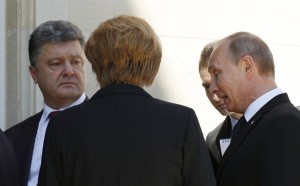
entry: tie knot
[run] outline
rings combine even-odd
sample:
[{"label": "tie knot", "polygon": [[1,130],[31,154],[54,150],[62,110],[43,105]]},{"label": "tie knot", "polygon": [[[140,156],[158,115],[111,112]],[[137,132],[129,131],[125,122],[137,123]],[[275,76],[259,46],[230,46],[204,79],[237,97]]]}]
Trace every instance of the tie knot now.
[{"label": "tie knot", "polygon": [[245,126],[247,122],[244,116],[244,114],[238,121],[236,124],[233,128],[231,135],[231,139],[233,142],[233,139],[237,136],[241,129]]},{"label": "tie knot", "polygon": [[56,116],[59,112],[62,112],[58,110],[59,111],[51,111],[53,112],[49,113],[48,118],[51,119]]}]

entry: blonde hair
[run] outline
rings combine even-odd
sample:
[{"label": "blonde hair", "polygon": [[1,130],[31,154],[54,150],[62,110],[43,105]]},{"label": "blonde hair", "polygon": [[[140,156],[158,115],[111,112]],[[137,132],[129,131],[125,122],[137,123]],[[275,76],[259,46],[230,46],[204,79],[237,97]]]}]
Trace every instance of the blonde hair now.
[{"label": "blonde hair", "polygon": [[217,41],[212,41],[214,42],[211,42],[205,45],[200,55],[199,65],[198,69],[200,74],[201,69],[206,68],[208,68],[209,59],[211,54],[213,51]]},{"label": "blonde hair", "polygon": [[160,40],[151,27],[145,20],[132,16],[122,15],[108,20],[102,23],[93,31],[88,40],[85,47],[85,51],[87,58],[92,65],[92,69],[96,73],[98,81],[102,87],[115,83],[125,82],[141,86],[150,86],[152,83],[158,71],[162,55]]}]

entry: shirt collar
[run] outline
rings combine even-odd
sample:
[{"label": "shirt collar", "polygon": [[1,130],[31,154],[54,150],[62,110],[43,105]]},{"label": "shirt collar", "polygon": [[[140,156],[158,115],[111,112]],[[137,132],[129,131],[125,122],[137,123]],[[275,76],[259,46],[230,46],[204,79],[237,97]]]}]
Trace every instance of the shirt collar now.
[{"label": "shirt collar", "polygon": [[244,115],[247,122],[253,117],[256,112],[260,109],[268,102],[276,96],[283,93],[283,92],[280,88],[276,88],[264,94],[258,98],[253,102],[252,102],[246,110]]},{"label": "shirt collar", "polygon": [[[48,118],[49,113],[51,113],[53,111],[58,111],[54,109],[53,109],[47,105],[46,104],[44,101],[43,108],[43,113],[41,119],[42,123],[44,123]],[[62,111],[73,106],[80,104],[86,99],[86,95],[84,92],[80,97],[80,98],[76,100],[76,101],[69,105],[65,107],[58,109],[61,111]]]}]

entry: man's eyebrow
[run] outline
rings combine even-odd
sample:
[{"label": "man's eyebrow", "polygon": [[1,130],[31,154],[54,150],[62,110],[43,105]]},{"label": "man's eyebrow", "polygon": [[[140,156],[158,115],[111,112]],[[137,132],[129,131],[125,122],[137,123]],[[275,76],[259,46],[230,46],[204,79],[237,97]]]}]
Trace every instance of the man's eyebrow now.
[{"label": "man's eyebrow", "polygon": [[208,67],[208,72],[209,72],[215,69],[216,67],[216,65],[214,64],[209,64]]}]

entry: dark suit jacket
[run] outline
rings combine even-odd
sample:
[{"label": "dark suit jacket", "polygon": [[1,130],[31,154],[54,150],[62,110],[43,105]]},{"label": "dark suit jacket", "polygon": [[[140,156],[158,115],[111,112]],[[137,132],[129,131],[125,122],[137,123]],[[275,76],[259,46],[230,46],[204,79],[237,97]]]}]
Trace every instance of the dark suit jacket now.
[{"label": "dark suit jacket", "polygon": [[18,124],[12,127],[5,131],[5,133],[8,138],[12,144],[13,148],[14,148],[17,159],[17,162],[19,171],[20,185],[23,186],[27,186],[27,182],[28,180],[31,163],[32,156],[35,139],[38,126],[42,113],[42,111],[30,117]]},{"label": "dark suit jacket", "polygon": [[192,109],[179,105],[166,102],[153,98],[140,87],[126,84],[115,84],[103,88],[94,95],[89,102],[71,108],[59,115],[50,122],[46,135],[39,181],[39,186],[94,186],[98,185],[113,186],[182,186],[215,185],[213,171],[208,151],[196,115]]},{"label": "dark suit jacket", "polygon": [[[12,144],[13,148],[14,148],[17,159],[18,169],[19,169],[20,185],[23,186],[27,186],[27,182],[28,182],[31,163],[34,145],[39,122],[42,115],[42,111],[38,113],[17,124],[5,131],[5,133],[8,138]],[[88,100],[88,98],[85,99]]]},{"label": "dark suit jacket", "polygon": [[209,149],[209,152],[214,170],[215,174],[216,174],[218,168],[222,157],[220,143],[220,139],[226,139],[230,138],[230,134],[232,126],[231,125],[231,121],[229,116],[227,116],[224,121],[215,128],[215,129],[208,133],[207,137],[206,138],[206,142]]},{"label": "dark suit jacket", "polygon": [[290,186],[300,186],[299,170],[300,166],[300,111],[292,105],[288,98],[287,94],[282,94],[275,97],[265,105],[249,120],[247,125],[242,129],[237,137],[230,145],[226,151],[221,161],[217,175],[217,181],[219,186]]},{"label": "dark suit jacket", "polygon": [[10,143],[9,141],[4,134],[0,128],[0,185],[3,186],[18,186],[18,175],[16,158],[14,152],[13,148]]}]

